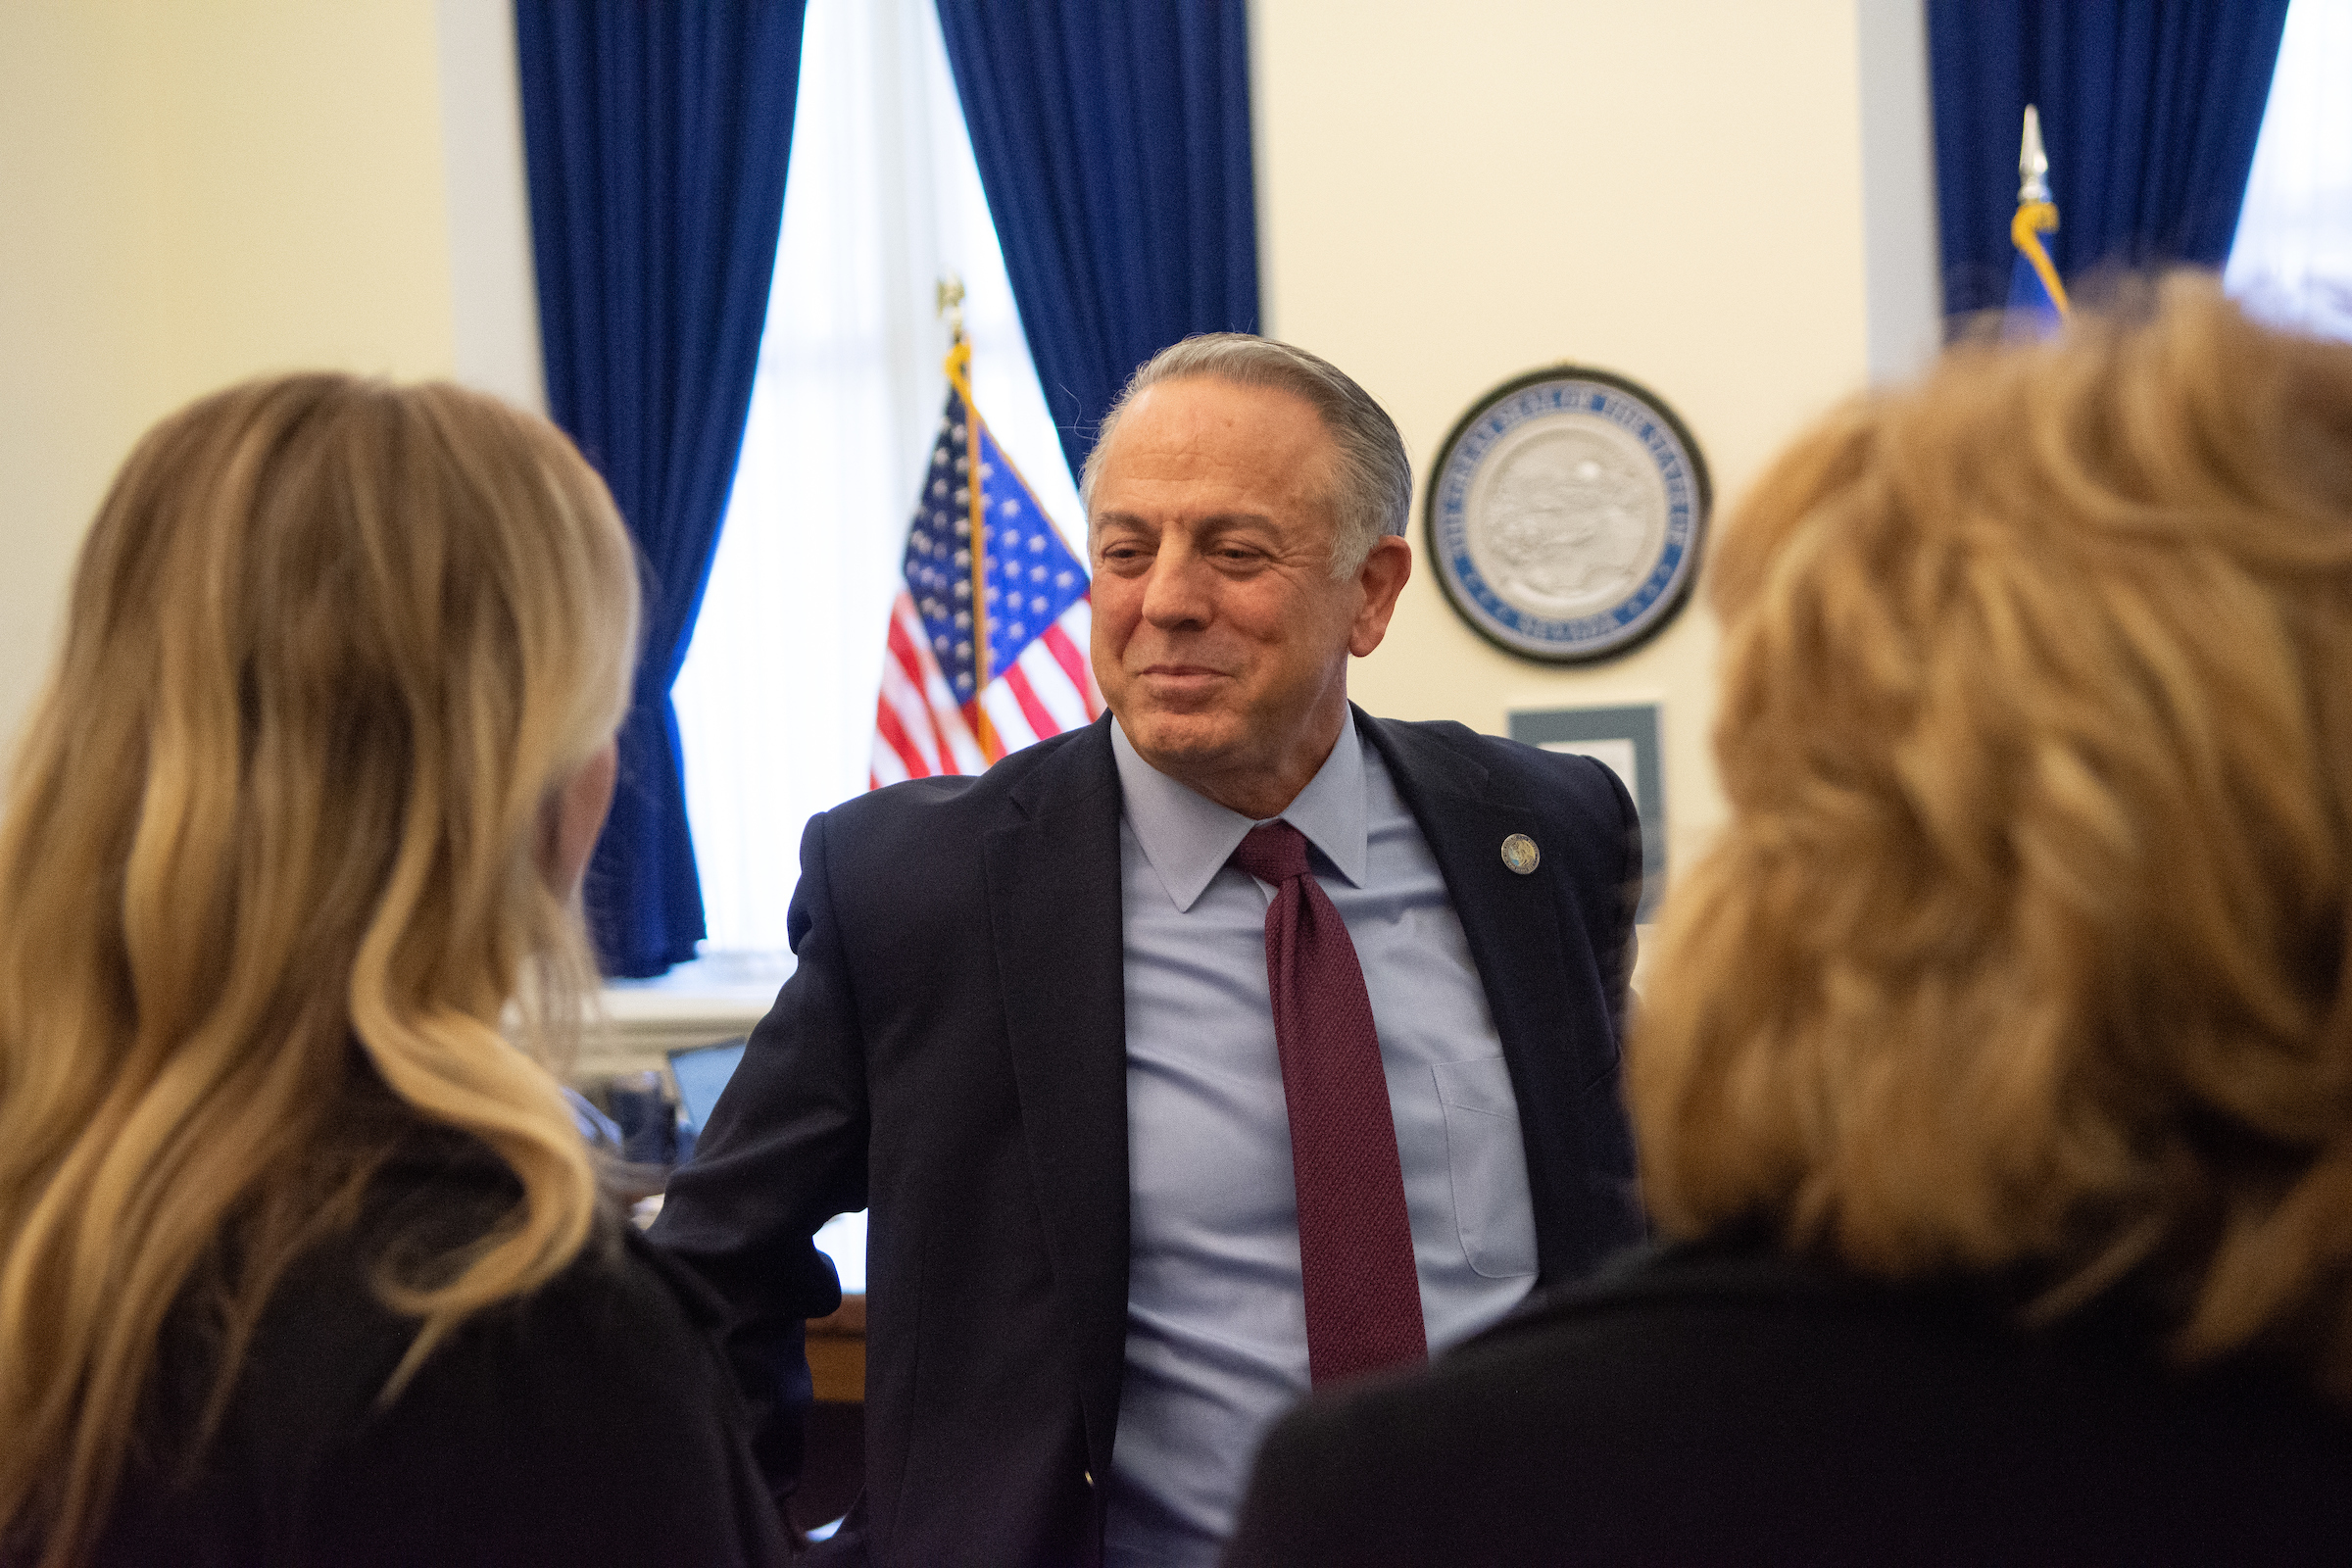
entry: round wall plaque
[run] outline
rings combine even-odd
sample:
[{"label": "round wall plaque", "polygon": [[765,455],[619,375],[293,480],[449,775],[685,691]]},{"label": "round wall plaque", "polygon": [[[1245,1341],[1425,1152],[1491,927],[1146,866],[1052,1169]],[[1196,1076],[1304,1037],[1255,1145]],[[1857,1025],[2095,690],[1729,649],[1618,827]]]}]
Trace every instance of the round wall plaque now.
[{"label": "round wall plaque", "polygon": [[1432,471],[1425,510],[1430,551],[1448,601],[1477,631],[1509,652],[1546,662],[1587,662],[1623,653],[1662,626],[1682,605],[1695,573],[1710,498],[1709,480],[1695,441],[1664,402],[1633,381],[1607,372],[1565,365],[1512,379],[1479,400],[1451,430]]}]

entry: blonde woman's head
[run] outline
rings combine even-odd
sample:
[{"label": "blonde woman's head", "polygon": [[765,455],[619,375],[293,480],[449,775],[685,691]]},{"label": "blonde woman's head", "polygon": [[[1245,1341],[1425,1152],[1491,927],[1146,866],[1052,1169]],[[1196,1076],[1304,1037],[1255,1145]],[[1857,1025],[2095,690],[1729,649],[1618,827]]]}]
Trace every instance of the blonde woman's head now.
[{"label": "blonde woman's head", "polygon": [[2127,1277],[2161,1306],[2189,1357],[2268,1345],[2300,1356],[2341,1395],[2352,1388],[2352,350],[2258,328],[2204,280],[2180,276],[2041,347],[1957,350],[1921,385],[1840,410],[1775,463],[1723,533],[1712,588],[1725,635],[1716,746],[1733,819],[1673,897],[1629,1072],[1647,1193],[1667,1229],[1690,1234],[1761,1219],[1791,1243],[1884,1276],[2008,1271],[2057,1314]]},{"label": "blonde woman's head", "polygon": [[519,991],[531,1047],[592,977],[570,887],[610,771],[610,741],[627,700],[638,612],[633,551],[602,484],[562,435],[541,420],[452,385],[402,387],[320,373],[254,381],[196,403],[151,431],[119,474],[80,555],[61,659],[20,751],[0,823],[0,1427],[16,1435],[0,1467],[0,1517],[74,1550],[112,1486],[161,1318],[233,1229],[237,1263],[222,1289],[233,1330],[372,1155],[348,1113],[362,1100],[470,1136],[512,1170],[523,1195],[507,1222],[461,1257],[382,1289],[420,1320],[419,1356],[468,1310],[540,1282],[578,1250],[591,1221],[593,1180],[552,1076],[498,1030]]}]

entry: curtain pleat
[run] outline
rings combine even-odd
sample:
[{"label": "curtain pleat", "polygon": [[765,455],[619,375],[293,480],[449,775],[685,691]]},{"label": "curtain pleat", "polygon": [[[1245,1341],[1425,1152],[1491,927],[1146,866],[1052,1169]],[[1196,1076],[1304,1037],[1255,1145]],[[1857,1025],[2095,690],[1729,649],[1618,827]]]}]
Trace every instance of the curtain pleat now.
[{"label": "curtain pleat", "polygon": [[1032,356],[1073,473],[1081,467],[1102,415],[1130,372],[1158,350],[1195,332],[1256,329],[1258,288],[1245,0],[1143,0],[1111,6],[1097,0],[938,0],[948,53]]},{"label": "curtain pleat", "polygon": [[1950,318],[2002,305],[2013,269],[2009,225],[2017,202],[2019,143],[2024,107],[2037,105],[2061,226],[2048,242],[2053,263],[2070,282],[2108,268],[2141,269],[2175,263],[2218,268],[2226,258],[2244,194],[2289,0],[1928,0],[1945,311]]},{"label": "curtain pleat", "polygon": [[805,0],[515,0],[516,42],[549,411],[603,473],[641,551],[648,585],[644,641],[631,707],[620,731],[620,785],[585,883],[590,925],[608,974],[648,977],[691,956],[706,928],[683,795],[679,731],[669,694],[685,657],[740,448],[775,259],[797,85]]}]

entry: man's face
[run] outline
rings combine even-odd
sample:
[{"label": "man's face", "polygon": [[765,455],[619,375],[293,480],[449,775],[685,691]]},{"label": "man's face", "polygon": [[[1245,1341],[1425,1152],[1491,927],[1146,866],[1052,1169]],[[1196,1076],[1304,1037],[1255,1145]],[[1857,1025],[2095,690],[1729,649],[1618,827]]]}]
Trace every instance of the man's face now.
[{"label": "man's face", "polygon": [[1094,564],[1092,660],[1098,683],[1137,752],[1155,767],[1244,814],[1268,817],[1280,811],[1322,764],[1345,717],[1347,659],[1378,647],[1411,564],[1408,544],[1387,536],[1353,576],[1332,579],[1334,445],[1314,409],[1289,392],[1195,377],[1155,385],[1139,396],[1121,416],[1098,470],[1089,513]]}]

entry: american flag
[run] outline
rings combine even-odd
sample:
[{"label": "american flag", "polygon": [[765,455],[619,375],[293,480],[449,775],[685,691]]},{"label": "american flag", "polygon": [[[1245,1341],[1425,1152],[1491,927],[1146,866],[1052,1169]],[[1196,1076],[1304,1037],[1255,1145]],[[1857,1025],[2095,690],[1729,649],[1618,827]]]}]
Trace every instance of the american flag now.
[{"label": "american flag", "polygon": [[[1092,623],[1087,574],[972,409],[961,382],[960,344],[950,368],[958,384],[949,395],[904,557],[904,585],[896,597],[889,628],[871,763],[871,787],[936,774],[976,773],[1010,751],[1096,719],[1103,708],[1086,658]],[[979,613],[972,604],[976,581],[982,592]],[[972,452],[979,453],[975,493]]]}]

